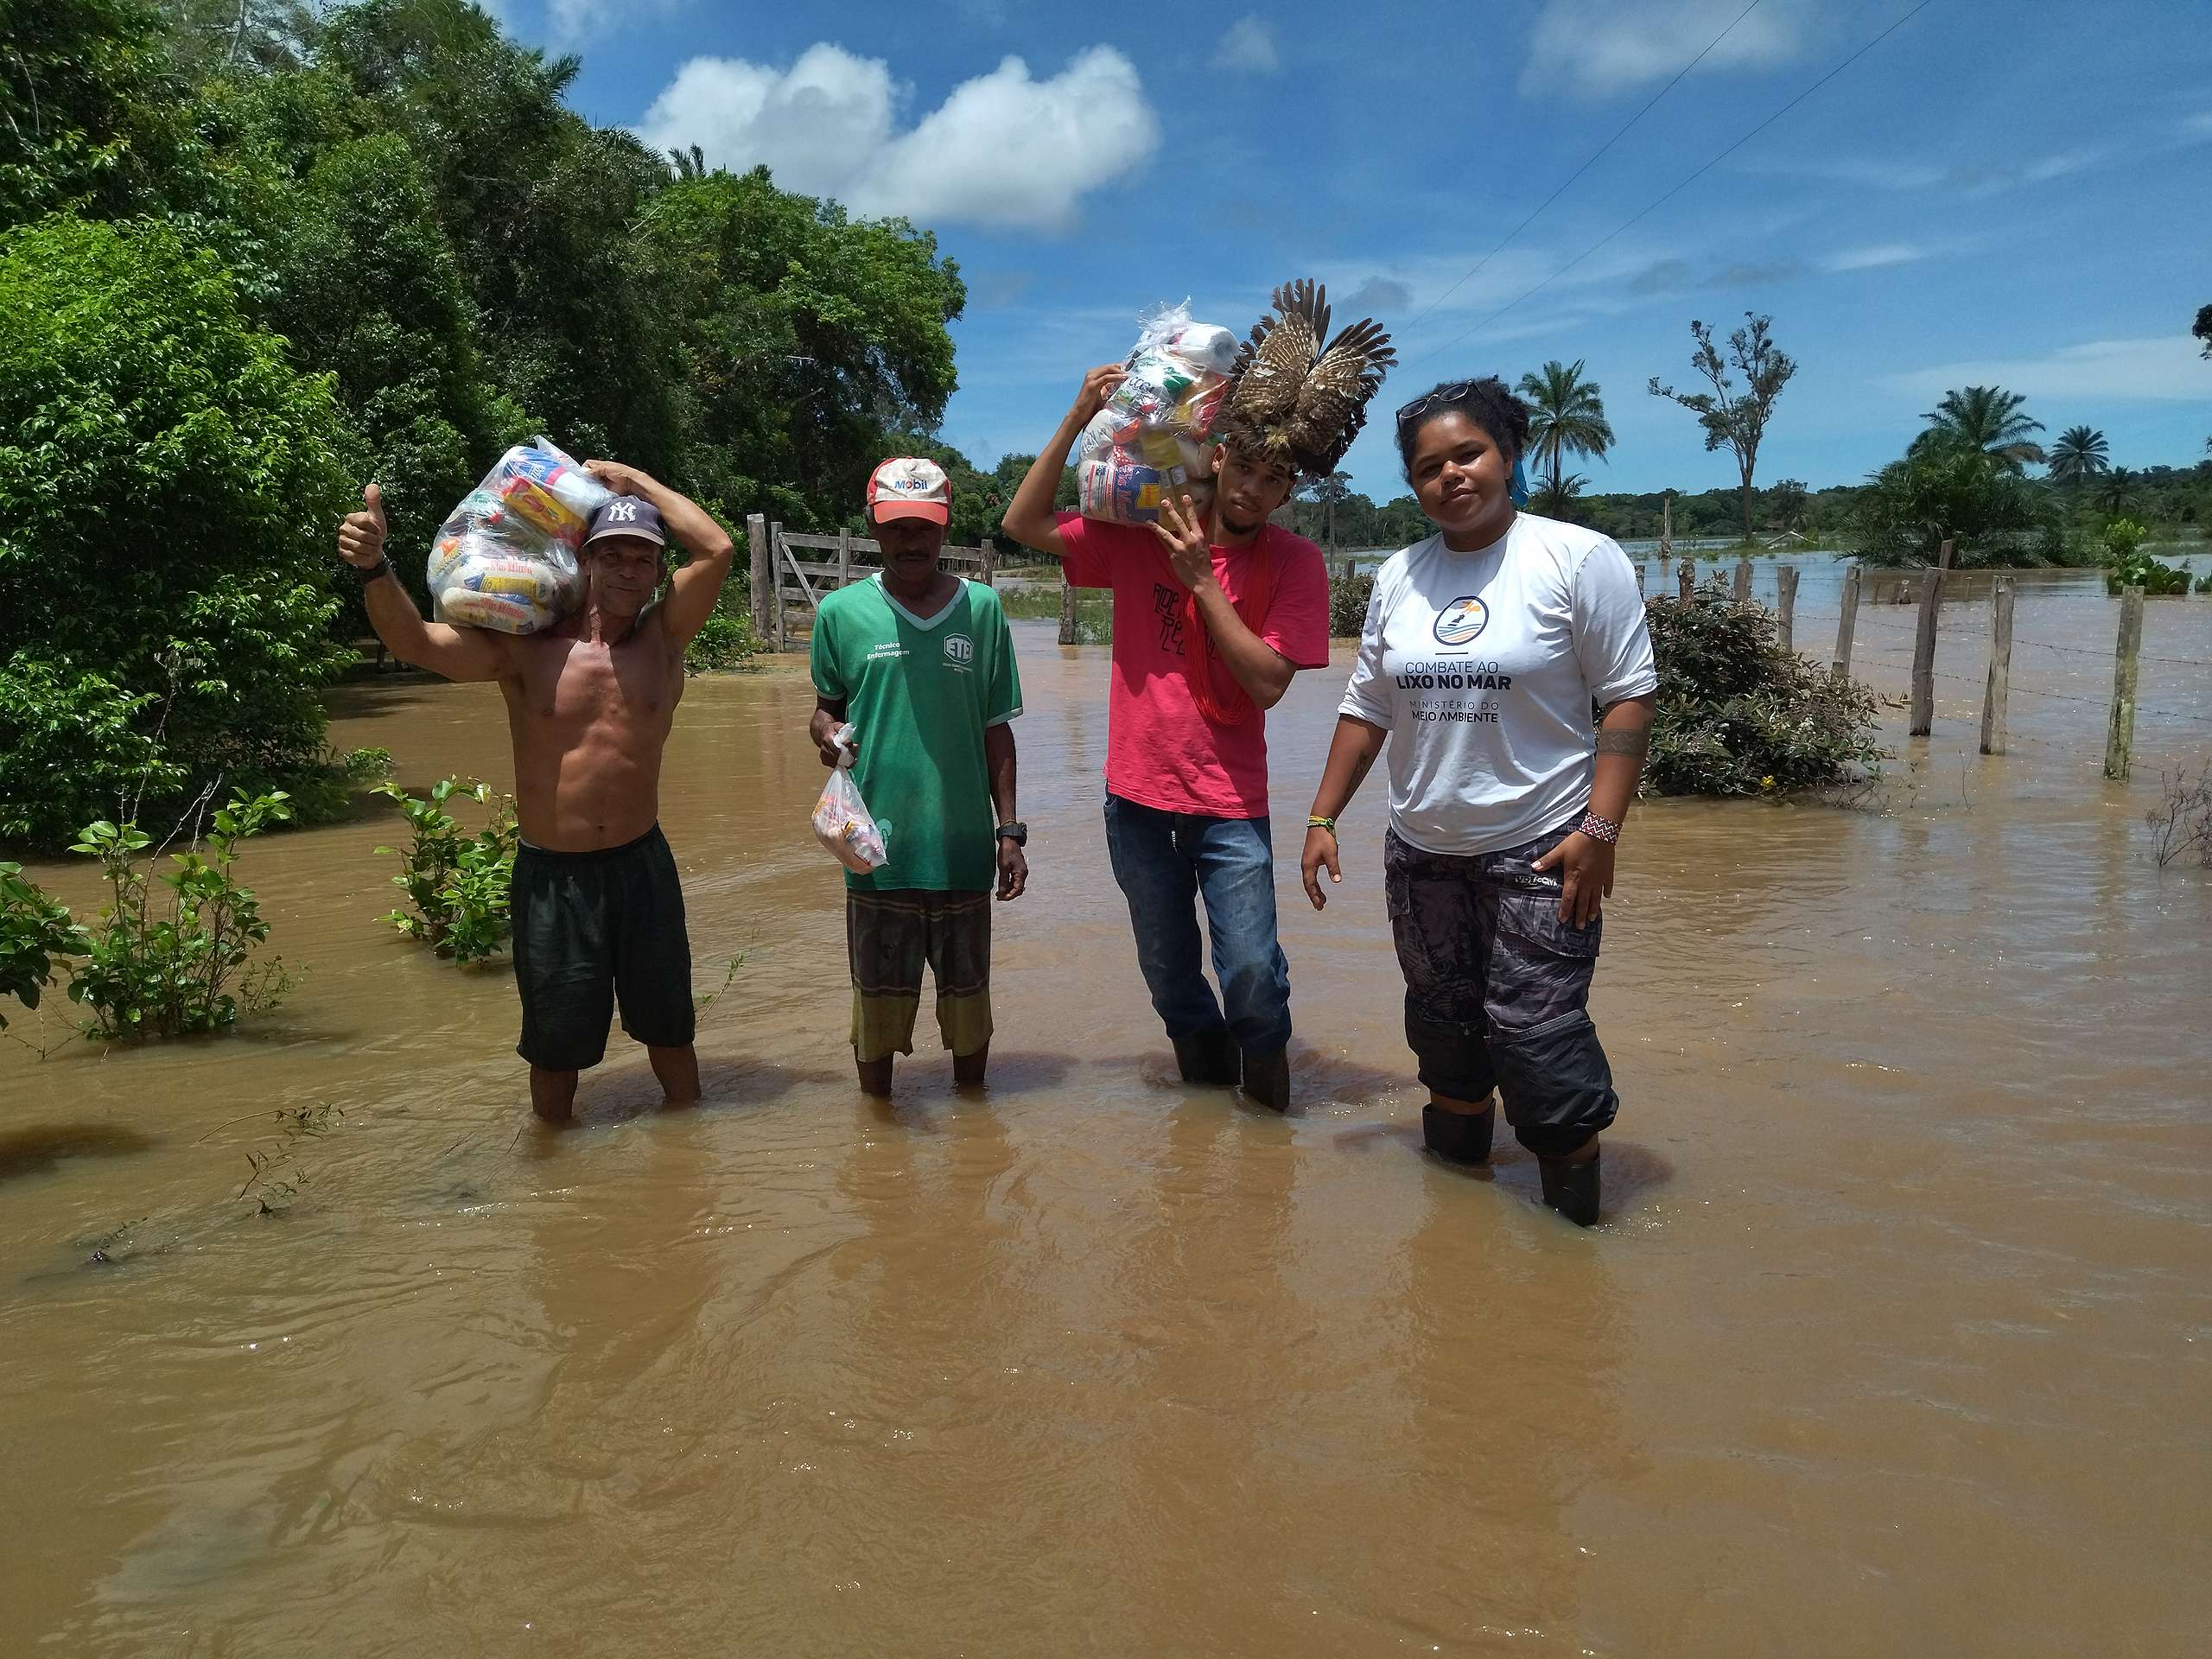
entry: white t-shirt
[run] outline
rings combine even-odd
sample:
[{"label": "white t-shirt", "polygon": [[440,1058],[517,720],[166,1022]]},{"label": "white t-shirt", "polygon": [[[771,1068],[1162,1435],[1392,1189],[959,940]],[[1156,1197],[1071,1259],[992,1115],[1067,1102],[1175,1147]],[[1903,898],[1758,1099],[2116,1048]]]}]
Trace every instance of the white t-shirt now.
[{"label": "white t-shirt", "polygon": [[1504,538],[1475,552],[1452,551],[1437,535],[1395,553],[1379,571],[1342,713],[1388,729],[1392,826],[1403,840],[1425,851],[1464,856],[1518,846],[1580,817],[1591,798],[1595,738],[1593,708],[1655,692],[1657,682],[1641,592],[1630,561],[1613,540],[1583,528],[1519,512]]}]

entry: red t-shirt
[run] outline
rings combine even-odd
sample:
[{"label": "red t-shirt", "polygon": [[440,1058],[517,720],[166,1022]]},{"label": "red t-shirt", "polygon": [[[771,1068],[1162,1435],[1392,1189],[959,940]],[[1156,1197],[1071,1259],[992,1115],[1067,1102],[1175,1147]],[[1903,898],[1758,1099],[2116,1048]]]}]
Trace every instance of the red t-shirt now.
[{"label": "red t-shirt", "polygon": [[[1106,782],[1111,793],[1157,810],[1229,818],[1258,818],[1268,813],[1264,712],[1255,709],[1241,723],[1224,726],[1207,717],[1193,701],[1185,653],[1185,588],[1175,575],[1166,550],[1151,527],[1114,524],[1063,512],[1057,519],[1066,552],[1063,574],[1073,587],[1109,588],[1115,599]],[[1211,548],[1216,577],[1233,604],[1244,591],[1258,559],[1271,561],[1267,611],[1251,625],[1260,639],[1299,669],[1326,666],[1329,649],[1329,595],[1325,566],[1317,545],[1269,524],[1250,548]],[[1217,696],[1234,683],[1225,665],[1214,664]]]}]

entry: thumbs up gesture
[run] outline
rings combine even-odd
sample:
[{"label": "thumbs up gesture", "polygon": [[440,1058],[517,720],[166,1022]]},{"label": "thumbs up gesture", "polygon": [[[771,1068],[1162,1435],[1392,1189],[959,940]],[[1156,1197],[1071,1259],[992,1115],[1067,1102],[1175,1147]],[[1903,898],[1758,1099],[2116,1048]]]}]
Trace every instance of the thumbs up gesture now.
[{"label": "thumbs up gesture", "polygon": [[383,558],[386,524],[378,484],[371,482],[363,492],[363,510],[347,514],[341,523],[338,537],[338,550],[342,559],[359,569],[372,569]]}]

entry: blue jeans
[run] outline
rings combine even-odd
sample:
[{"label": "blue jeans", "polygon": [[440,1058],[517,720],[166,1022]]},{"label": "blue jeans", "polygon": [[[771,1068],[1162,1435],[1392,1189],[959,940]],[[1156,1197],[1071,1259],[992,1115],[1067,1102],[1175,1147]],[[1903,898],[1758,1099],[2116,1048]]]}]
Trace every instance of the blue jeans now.
[{"label": "blue jeans", "polygon": [[[1269,820],[1231,819],[1163,811],[1109,794],[1104,806],[1108,847],[1115,876],[1128,903],[1141,967],[1155,1007],[1172,1040],[1227,1027],[1244,1051],[1264,1053],[1285,1047],[1291,1033],[1288,965],[1278,942]],[[1221,1001],[1204,976],[1194,899],[1203,895]]]}]

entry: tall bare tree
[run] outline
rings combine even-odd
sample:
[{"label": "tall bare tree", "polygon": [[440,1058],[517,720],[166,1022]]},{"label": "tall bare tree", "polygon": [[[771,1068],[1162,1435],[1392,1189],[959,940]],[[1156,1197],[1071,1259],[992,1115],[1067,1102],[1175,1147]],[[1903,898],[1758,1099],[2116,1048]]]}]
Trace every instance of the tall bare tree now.
[{"label": "tall bare tree", "polygon": [[[1731,333],[1726,360],[1713,344],[1710,326],[1695,320],[1690,325],[1697,346],[1692,365],[1713,385],[1713,391],[1683,393],[1652,377],[1649,384],[1649,394],[1672,400],[1697,414],[1705,432],[1705,446],[1709,452],[1727,446],[1735,455],[1739,467],[1744,540],[1753,540],[1752,496],[1756,458],[1774,402],[1796,369],[1796,362],[1770,341],[1770,317],[1746,312],[1746,326]],[[1738,393],[1728,371],[1732,367],[1745,378],[1745,388]]]}]

